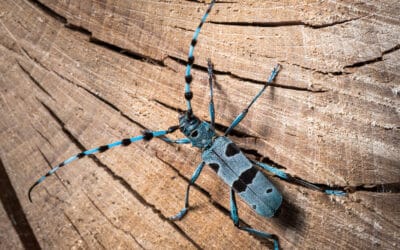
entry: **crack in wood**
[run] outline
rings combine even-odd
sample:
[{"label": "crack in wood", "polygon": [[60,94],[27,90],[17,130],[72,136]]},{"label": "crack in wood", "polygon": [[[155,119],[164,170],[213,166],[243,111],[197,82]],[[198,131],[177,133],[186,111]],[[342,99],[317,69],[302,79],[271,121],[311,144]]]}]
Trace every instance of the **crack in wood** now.
[{"label": "crack in wood", "polygon": [[[357,186],[329,186],[324,184],[318,183],[312,183],[312,184],[320,187],[326,189],[330,189],[334,188],[345,189],[351,191],[352,193],[358,191],[374,192],[378,193],[385,192],[400,192],[400,183],[377,184],[373,187],[366,187],[364,183]],[[241,147],[241,150],[248,155],[252,155],[256,159],[262,162],[280,169],[288,169],[280,165],[273,161],[268,157],[261,154],[256,150],[254,149],[245,148]],[[232,135],[237,137],[248,138],[253,138],[257,140],[259,139],[263,140],[262,138],[254,136],[238,131],[233,131]],[[175,111],[179,109],[155,99],[154,100],[158,103],[163,106],[167,108]],[[215,126],[218,131],[224,131],[228,128],[222,124],[216,123]],[[297,177],[302,180],[304,179]]]},{"label": "crack in wood", "polygon": [[350,65],[347,65],[343,67],[344,69],[349,68],[358,68],[367,65],[382,61],[383,61],[383,56],[390,53],[394,52],[400,49],[400,44],[397,44],[397,45],[389,49],[382,52],[381,55],[381,56],[370,59],[363,61],[357,62]]},{"label": "crack in wood", "polygon": [[100,246],[104,249],[110,249],[106,247],[98,238],[99,233],[98,235],[98,233],[93,236],[93,237]]},{"label": "crack in wood", "polygon": [[[326,189],[339,189],[348,191],[350,193],[354,193],[360,191],[375,193],[400,193],[400,182],[396,183],[389,183],[367,184],[361,184],[354,186],[348,185],[344,186],[334,185],[332,186],[320,183],[310,182],[312,184],[321,188]],[[288,169],[283,166],[273,161],[269,158],[258,153],[259,152],[254,153],[250,151],[245,153],[251,154],[257,157],[261,157],[261,162],[265,163],[274,167],[281,169]],[[303,181],[305,180],[297,176],[294,176]],[[294,183],[290,184],[299,185]]]},{"label": "crack in wood", "polygon": [[329,23],[315,24],[308,23],[303,21],[290,21],[268,22],[232,22],[226,21],[228,22],[220,21],[209,21],[209,23],[214,24],[222,25],[235,26],[239,26],[260,27],[278,27],[303,26],[307,28],[316,29],[320,29],[338,25],[343,24],[361,19],[362,18],[366,16],[361,16],[359,17],[358,17],[342,20]]},{"label": "crack in wood", "polygon": [[[54,167],[51,164],[51,163],[45,155],[37,145],[36,147],[37,149],[40,153],[43,158],[46,162],[49,168],[51,169]],[[54,173],[56,177],[68,192],[68,187],[66,186],[61,178],[62,177],[59,177],[58,173]]]},{"label": "crack in wood", "polygon": [[124,55],[132,59],[138,60],[142,62],[145,62],[149,64],[164,67],[164,61],[155,59],[149,56],[144,55],[140,53],[127,49],[118,46],[99,39],[95,37],[91,36],[89,41],[92,43],[102,47],[110,51],[116,52],[116,53]]},{"label": "crack in wood", "polygon": [[132,233],[118,226],[114,223],[111,220],[95,203],[86,192],[83,192],[88,199],[91,203],[100,213],[108,222],[110,224],[116,229],[122,232],[126,235],[128,235],[138,244],[141,249],[145,249],[139,242]]},{"label": "crack in wood", "polygon": [[[84,90],[91,95],[116,111],[122,116],[131,122],[143,129],[147,129],[145,126],[131,118],[123,112],[115,105],[109,101],[93,92],[89,89],[83,86],[76,83],[62,75],[56,71],[54,71],[48,68],[40,62],[35,58],[30,55],[26,50],[22,48],[23,50],[30,59],[39,65],[44,69],[49,72],[53,73],[60,78],[74,85],[75,86]],[[47,92],[44,88],[42,89]],[[55,100],[53,97],[51,99]]]},{"label": "crack in wood", "polygon": [[[240,76],[229,71],[221,71],[214,68],[213,71],[214,75],[225,75],[238,80],[256,84],[261,85],[265,85],[267,81],[256,80],[251,78]],[[302,91],[314,93],[320,93],[327,92],[327,90],[320,90],[322,89],[315,90],[307,88],[301,87],[293,86],[278,84],[274,82],[275,83],[270,83],[269,86],[274,87],[285,89],[288,89],[298,91]],[[179,64],[186,66],[187,62],[177,57],[171,56],[167,57]],[[194,64],[193,63],[192,68],[203,72],[208,72],[208,68],[204,66]],[[278,62],[282,62],[284,61],[280,61]]]},{"label": "crack in wood", "polygon": [[[155,205],[148,202],[140,193],[133,189],[133,187],[122,177],[114,172],[114,171],[101,161],[94,155],[88,155],[93,160],[95,164],[106,172],[114,180],[121,184],[126,190],[142,204],[147,207],[148,207],[164,221],[171,225],[177,232],[191,243],[198,249],[201,249],[200,245],[193,239],[179,226],[174,222],[170,220],[158,209],[157,209]],[[38,100],[42,105],[48,112],[52,118],[56,121],[63,131],[72,142],[75,145],[82,151],[86,151],[87,150],[79,140],[75,137],[73,135],[65,126],[64,122],[59,118],[53,110],[44,103],[42,101]]]},{"label": "crack in wood", "polygon": [[[169,58],[182,65],[186,66],[187,62],[179,58],[169,55],[165,56],[163,60],[158,60],[149,56],[147,56],[137,52],[120,47],[97,38],[93,36],[91,31],[83,27],[72,24],[67,22],[67,19],[59,20],[63,17],[58,14],[46,6],[40,3],[38,7],[42,9],[44,12],[53,17],[60,17],[56,19],[60,21],[65,24],[64,27],[81,33],[88,36],[90,42],[111,51],[127,56],[127,57],[154,65],[171,69],[171,68],[165,65],[164,61]],[[265,81],[261,81],[250,78],[240,76],[231,72],[227,72],[221,71],[214,69],[214,74],[227,75],[235,79],[252,83],[261,84],[265,85]],[[307,88],[292,86],[283,85],[275,83],[271,83],[270,86],[299,91],[304,91],[316,93],[322,92],[326,92],[326,90],[315,90]],[[206,72],[209,70],[205,67],[198,65],[194,64],[192,67],[201,71]],[[343,72],[328,72],[334,74],[340,74]],[[328,74],[321,71],[313,70],[319,73]],[[36,0],[28,0],[34,2],[39,2]]]},{"label": "crack in wood", "polygon": [[55,11],[42,3],[40,1],[36,0],[25,0],[27,1],[34,5],[43,12],[47,15],[58,21],[62,23],[67,23],[67,19],[61,15],[59,14]]},{"label": "crack in wood", "polygon": [[94,97],[100,101],[104,103],[111,108],[116,111],[123,117],[132,123],[136,125],[145,130],[149,129],[145,127],[145,126],[138,122],[134,120],[122,111],[115,105],[109,101],[99,95],[98,95],[87,88],[72,82],[71,83],[80,88],[81,88]]},{"label": "crack in wood", "polygon": [[107,42],[97,38],[93,36],[91,31],[83,27],[72,24],[68,22],[67,18],[64,17],[45,5],[41,3],[37,0],[27,0],[29,1],[49,16],[62,23],[63,23],[65,28],[76,31],[85,35],[89,37],[89,42],[90,42],[106,49],[126,56],[132,59],[138,60],[152,64],[160,66],[164,66],[163,60],[157,60],[148,56],[132,51]]},{"label": "crack in wood", "polygon": [[34,78],[32,74],[23,66],[22,65],[18,60],[16,60],[17,64],[20,68],[29,78],[36,86],[46,94],[52,99],[55,100],[51,94],[42,86],[38,80]]},{"label": "crack in wood", "polygon": [[63,214],[71,225],[74,230],[75,231],[76,231],[78,235],[89,249],[89,245],[84,238],[80,232],[77,227],[73,222],[71,218],[70,218],[64,211],[62,212]]},{"label": "crack in wood", "polygon": [[[258,137],[248,134],[244,132],[239,131],[235,129],[234,128],[230,134],[232,136],[233,136],[241,138],[253,138],[258,139]],[[179,113],[184,113],[184,111],[183,110],[176,107],[174,107],[163,102],[159,100],[155,99],[153,99],[155,102],[168,109]],[[216,122],[214,127],[218,132],[223,133],[228,129],[228,127],[222,124]],[[206,120],[206,121],[210,122],[207,120]]]},{"label": "crack in wood", "polygon": [[[326,71],[318,70],[314,68],[307,67],[299,64],[294,63],[290,63],[286,61],[278,61],[280,62],[284,62],[290,65],[298,67],[305,70],[310,71],[324,75],[337,76],[343,75],[347,75],[351,74],[350,72],[338,71]],[[318,92],[327,92],[327,90],[322,90],[320,91],[315,91]]]},{"label": "crack in wood", "polygon": [[[337,186],[339,185],[330,186],[320,183],[315,183],[310,182],[312,184],[325,189],[340,188],[338,189],[348,190],[353,193],[358,191],[373,192],[378,193],[387,192],[391,192],[400,193],[400,182],[398,183],[375,184],[373,187],[368,186],[368,184],[362,184],[355,186]],[[287,169],[287,168],[273,161],[268,157],[261,154],[255,149],[245,148],[241,147],[241,150],[247,155],[251,155],[257,160],[280,169]],[[230,135],[242,138],[253,138],[256,140],[263,140],[263,138],[254,136],[246,133],[235,130]],[[161,101],[155,99],[153,100],[168,109],[176,111],[180,109],[164,103]],[[216,129],[221,132],[225,131],[228,127],[218,123],[215,124]],[[301,180],[305,179],[295,176]]]},{"label": "crack in wood", "polygon": [[48,144],[49,142],[49,145],[53,146],[49,139],[42,134],[39,130],[35,128],[35,127],[31,122],[31,127],[44,139]]}]

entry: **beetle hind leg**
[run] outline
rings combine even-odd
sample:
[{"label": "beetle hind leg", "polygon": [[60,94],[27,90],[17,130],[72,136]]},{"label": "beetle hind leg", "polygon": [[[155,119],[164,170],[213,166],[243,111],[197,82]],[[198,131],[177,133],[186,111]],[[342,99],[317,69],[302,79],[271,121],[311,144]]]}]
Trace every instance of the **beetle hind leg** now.
[{"label": "beetle hind leg", "polygon": [[265,163],[252,161],[254,162],[253,163],[262,168],[284,180],[293,183],[303,186],[310,189],[322,192],[329,195],[343,196],[347,194],[347,192],[346,191],[339,188],[335,189],[325,186],[327,187],[322,187],[322,185],[317,185],[307,181],[291,175],[285,172],[280,169],[273,167]]},{"label": "beetle hind leg", "polygon": [[250,227],[241,226],[239,222],[239,218],[237,206],[235,196],[234,190],[232,189],[231,188],[230,197],[230,209],[231,207],[230,214],[231,218],[235,226],[241,230],[254,234],[260,237],[269,239],[273,240],[274,248],[274,250],[279,250],[279,243],[277,238],[275,235],[254,229]]}]

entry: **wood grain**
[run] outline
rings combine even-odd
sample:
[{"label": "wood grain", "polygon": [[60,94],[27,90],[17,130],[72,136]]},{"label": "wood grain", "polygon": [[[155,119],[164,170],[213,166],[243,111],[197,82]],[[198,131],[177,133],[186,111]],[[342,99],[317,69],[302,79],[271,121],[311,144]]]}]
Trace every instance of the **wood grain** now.
[{"label": "wood grain", "polygon": [[[177,110],[186,108],[183,94],[185,62],[191,37],[207,5],[203,2],[187,1],[97,1],[8,0],[0,2],[0,92],[1,96],[0,143],[2,192],[0,248],[23,248],[36,241],[42,248],[80,249],[117,248],[150,249],[262,249],[272,247],[271,243],[237,230],[229,218],[229,188],[207,167],[190,195],[193,208],[182,221],[172,222],[167,219],[181,209],[188,180],[200,159],[199,151],[189,146],[173,146],[158,140],[141,142],[73,163],[50,178],[33,192],[33,203],[29,203],[26,193],[31,184],[54,165],[83,150],[138,134],[144,128],[158,130],[177,124]],[[250,157],[283,167],[290,173],[315,183],[349,188],[353,192],[345,197],[330,197],[271,177],[285,197],[282,213],[278,218],[266,219],[257,215],[243,202],[238,200],[240,216],[245,224],[278,235],[282,249],[398,249],[400,242],[400,114],[400,4],[396,1],[246,1],[217,2],[201,32],[195,51],[195,68],[193,73],[194,113],[202,119],[208,119],[208,102],[207,57],[214,63],[217,82],[215,93],[217,127],[221,129],[228,125],[259,90],[276,63],[282,64],[282,71],[233,134],[232,138]],[[173,138],[183,137],[180,133],[174,133]]]}]

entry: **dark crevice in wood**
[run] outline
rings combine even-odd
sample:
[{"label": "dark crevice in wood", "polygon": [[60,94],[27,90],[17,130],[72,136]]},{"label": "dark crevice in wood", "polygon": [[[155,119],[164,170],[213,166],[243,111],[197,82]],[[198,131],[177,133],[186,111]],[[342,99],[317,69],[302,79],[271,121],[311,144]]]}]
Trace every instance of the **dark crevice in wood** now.
[{"label": "dark crevice in wood", "polygon": [[41,10],[46,14],[51,17],[59,21],[64,24],[67,23],[67,19],[50,8],[39,1],[37,0],[26,0],[31,3],[37,7]]},{"label": "dark crevice in wood", "polygon": [[52,72],[59,77],[64,80],[84,90],[88,93],[90,94],[116,111],[122,116],[131,122],[143,129],[147,129],[145,126],[134,120],[127,115],[123,112],[115,105],[109,101],[102,97],[92,92],[92,91],[85,87],[81,85],[79,85],[67,78],[55,71],[49,69],[41,63],[35,58],[30,55],[24,48],[23,50],[28,57],[47,71]]},{"label": "dark crevice in wood", "polygon": [[[164,61],[167,57],[183,65],[187,65],[187,62],[179,58],[172,56],[168,56],[163,60],[157,60],[148,56],[129,50],[123,48],[93,37],[91,32],[83,27],[72,24],[67,22],[65,18],[64,19],[65,27],[75,31],[77,31],[88,36],[91,43],[95,44],[104,48],[126,56],[133,59],[138,60],[163,67],[167,67],[165,66]],[[230,72],[219,71],[214,69],[214,74],[227,75],[236,79],[253,83],[260,84],[265,84],[265,81],[261,81],[237,75]],[[300,87],[283,85],[275,83],[271,83],[270,86],[299,91],[304,91],[316,93],[321,92],[327,92],[324,90],[314,90]],[[41,4],[40,8],[46,13],[52,16],[59,16],[58,14],[46,6]],[[202,66],[194,64],[193,67],[194,68],[204,72],[208,71],[207,67]],[[329,72],[332,74],[340,74],[343,72]],[[317,71],[316,72],[327,74],[327,73]],[[30,1],[38,2],[34,0],[30,0]]]},{"label": "dark crevice in wood", "polygon": [[73,205],[69,202],[62,199],[56,195],[54,195],[48,191],[49,190],[45,187],[42,188],[45,190],[47,197],[50,197],[54,199],[57,203],[66,204],[69,206]]},{"label": "dark crevice in wood", "polygon": [[384,51],[382,54],[383,55],[385,55],[391,53],[400,49],[400,44],[397,44],[397,45],[389,49]]},{"label": "dark crevice in wood", "polygon": [[[240,131],[236,129],[233,129],[229,134],[229,136],[232,136],[240,138],[252,138],[259,139],[259,138],[253,135]],[[224,133],[228,128],[228,127],[222,124],[216,122],[214,126],[216,130],[221,132]]]},{"label": "dark crevice in wood", "polygon": [[92,32],[86,28],[69,23],[67,19],[56,12],[50,8],[36,0],[27,0],[29,1],[40,9],[46,14],[63,23],[66,28],[76,31],[88,36],[91,43],[95,44],[104,48],[126,56],[133,59],[143,61],[155,65],[161,66],[165,66],[163,62],[142,54],[129,50],[120,47],[96,38],[97,37],[93,37]]},{"label": "dark crevice in wood", "polygon": [[105,218],[110,225],[111,225],[117,230],[122,232],[126,235],[130,236],[136,243],[141,249],[145,249],[134,236],[132,233],[114,224],[110,219],[95,203],[85,191],[84,193],[85,195],[93,206],[99,211],[103,218]]},{"label": "dark crevice in wood", "polygon": [[78,235],[88,248],[89,248],[89,245],[81,234],[80,232],[69,216],[63,211],[62,214],[63,212],[63,214],[71,225],[74,230],[75,231],[76,231]]},{"label": "dark crevice in wood", "polygon": [[122,116],[131,122],[143,129],[147,129],[145,126],[134,120],[127,115],[123,112],[115,105],[109,101],[102,97],[92,92],[92,91],[85,87],[81,85],[79,85],[67,78],[55,71],[49,69],[35,58],[30,55],[25,49],[23,49],[24,53],[33,61],[49,72],[52,72],[59,77],[64,80],[84,90],[91,95],[116,111]]},{"label": "dark crevice in wood", "polygon": [[[197,0],[184,0],[188,2],[194,2],[196,3],[207,4],[208,6],[209,2],[210,1],[204,1],[206,0],[201,1]],[[238,2],[224,1],[216,1],[217,4],[221,4],[225,3],[234,4]]]},{"label": "dark crevice in wood", "polygon": [[264,156],[260,154],[257,150],[253,149],[251,149],[240,147],[240,150],[247,155],[251,155],[251,158],[257,161],[259,161],[264,158]]},{"label": "dark crevice in wood", "polygon": [[353,191],[361,191],[379,193],[400,193],[400,182],[396,182],[398,183],[392,183],[376,184],[372,184],[370,185],[364,184],[356,186],[349,186],[348,188]]},{"label": "dark crevice in wood", "polygon": [[115,105],[109,101],[99,95],[96,94],[87,88],[77,84],[73,83],[75,85],[83,89],[88,93],[97,99],[104,103],[111,108],[116,111],[123,117],[132,123],[136,125],[145,130],[147,129],[145,126],[138,122],[134,120],[127,115],[123,112]]},{"label": "dark crevice in wood", "polygon": [[17,59],[17,63],[21,69],[29,78],[33,83],[47,95],[52,99],[55,100],[51,94],[40,84],[38,80],[34,78],[30,72],[24,67],[22,66],[18,60]]},{"label": "dark crevice in wood", "polygon": [[64,26],[69,29],[75,31],[76,31],[85,35],[89,37],[90,37],[92,36],[92,32],[83,27],[75,25],[70,23],[66,23]]},{"label": "dark crevice in wood", "polygon": [[101,40],[91,36],[90,38],[90,42],[106,49],[126,56],[132,59],[138,60],[144,62],[154,65],[157,65],[163,67],[165,66],[163,61],[161,60],[157,60],[148,56],[139,53],[126,49],[120,47]]},{"label": "dark crevice in wood", "polygon": [[399,44],[395,46],[394,47],[389,49],[382,52],[381,56],[367,60],[359,62],[354,63],[350,65],[344,66],[344,69],[349,68],[356,68],[361,67],[366,65],[371,64],[378,62],[383,61],[383,56],[389,53],[391,53],[395,51],[400,49],[400,44]]},{"label": "dark crevice in wood", "polygon": [[[190,183],[190,179],[185,176],[179,172],[179,170],[174,166],[165,160],[163,159],[162,159],[156,152],[155,157],[168,166],[181,178],[185,180],[188,184]],[[199,184],[194,183],[193,185],[192,183],[192,187],[199,191],[204,195],[211,201],[213,200],[210,193],[203,188],[198,185]],[[222,207],[223,209],[221,210],[225,213],[229,212],[224,208]],[[187,166],[194,169],[196,166],[192,165],[194,166]]]},{"label": "dark crevice in wood", "polygon": [[[246,133],[244,132],[239,131],[235,129],[233,129],[230,133],[229,135],[241,138],[258,138],[254,136]],[[155,99],[153,99],[155,102],[161,105],[166,108],[179,113],[183,113],[184,112],[183,110],[176,107],[174,107],[163,102],[159,100]],[[214,126],[217,131],[223,133],[229,128],[219,123],[215,123],[215,125]],[[205,120],[208,122],[210,121]]]},{"label": "dark crevice in wood", "polygon": [[298,26],[302,26],[313,29],[319,29],[329,27],[346,23],[360,19],[361,17],[358,17],[354,18],[343,20],[338,21],[330,23],[316,24],[307,23],[303,21],[290,21],[268,22],[231,22],[213,21],[209,21],[209,23],[221,25],[238,26],[262,27],[277,27]]},{"label": "dark crevice in wood", "polygon": [[149,56],[144,55],[140,53],[132,51],[133,50],[126,49],[97,38],[92,35],[92,32],[83,27],[79,26],[70,23],[66,23],[65,27],[71,30],[76,31],[85,35],[89,37],[89,42],[103,48],[111,51],[138,61],[144,62],[162,67],[165,67],[164,60],[157,60]]},{"label": "dark crevice in wood", "polygon": [[17,194],[7,173],[7,171],[0,157],[0,199],[4,209],[21,242],[25,249],[41,249],[38,241],[30,225],[23,208],[22,207]]},{"label": "dark crevice in wood", "polygon": [[29,53],[25,48],[21,47],[21,49],[25,55],[28,59],[29,60],[32,62],[36,63],[36,65],[37,65],[49,72],[55,72],[49,69],[41,62],[36,58]]},{"label": "dark crevice in wood", "polygon": [[[325,71],[319,70],[312,68],[304,66],[294,63],[287,63],[293,66],[300,67],[300,68],[305,70],[310,71],[324,75],[331,75],[335,76],[346,75],[352,74],[350,72],[336,71]],[[319,92],[327,92],[325,91],[316,91]],[[282,62],[286,62],[284,61],[279,61]]]},{"label": "dark crevice in wood", "polygon": [[48,138],[43,135],[39,130],[35,128],[35,125],[34,127],[32,123],[31,126],[48,144],[49,142],[49,145],[53,146]]},{"label": "dark crevice in wood", "polygon": [[379,57],[378,57],[371,59],[359,62],[354,63],[350,65],[347,65],[343,67],[344,69],[351,68],[356,68],[361,67],[366,65],[375,63],[383,60],[383,57],[381,56]]},{"label": "dark crevice in wood", "polygon": [[179,113],[184,113],[184,110],[180,109],[181,108],[174,107],[163,102],[159,100],[155,99],[152,100],[164,107],[171,110],[176,112]]},{"label": "dark crevice in wood", "polygon": [[153,65],[157,65],[163,67],[165,66],[163,61],[157,60],[148,56],[132,51],[104,41],[93,36],[91,31],[86,29],[86,28],[69,23],[68,22],[65,26],[65,27],[71,30],[76,31],[85,35],[89,37],[89,42],[90,42],[105,49],[109,50],[128,57],[132,59],[140,61],[149,63]]},{"label": "dark crevice in wood", "polygon": [[[216,70],[214,67],[213,71],[214,75],[226,75],[235,79],[252,83],[257,84],[265,85],[266,81],[255,80],[255,79],[240,76],[228,71],[224,71]],[[302,91],[316,93],[320,93],[328,91],[326,90],[314,90],[306,88],[301,87],[284,85],[278,84],[275,82],[272,83],[268,86],[298,91]],[[187,65],[187,62],[179,58],[172,56],[168,56],[168,58],[182,65]],[[208,68],[204,66],[194,64],[193,63],[192,68],[203,72],[208,72]],[[266,74],[266,80],[267,78],[268,74],[267,76]]]},{"label": "dark crevice in wood", "polygon": [[98,238],[99,234],[95,234],[93,237],[96,241],[102,248],[103,249],[107,250],[108,249],[110,248],[108,247],[106,247]]},{"label": "dark crevice in wood", "polygon": [[[164,221],[168,223],[178,232],[186,239],[194,245],[197,249],[201,249],[199,245],[188,235],[187,235],[185,231],[175,223],[167,218],[159,209],[157,209],[155,205],[150,203],[140,194],[135,190],[132,187],[125,179],[117,174],[110,168],[105,164],[98,159],[95,155],[88,155],[95,163],[99,167],[112,177],[112,179],[118,182],[134,197],[142,204],[147,207],[148,207]],[[54,111],[43,102],[39,100],[42,105],[48,112],[52,118],[56,121],[63,131],[72,142],[75,145],[79,148],[82,152],[87,150],[79,140],[75,137],[73,135],[65,126],[64,122],[58,117]]]},{"label": "dark crevice in wood", "polygon": [[[41,150],[39,147],[36,147],[39,152],[43,158],[46,162],[49,168],[52,169],[53,167],[48,159],[45,155]],[[64,187],[67,191],[68,189],[67,187],[59,176],[57,172],[53,174],[56,176],[56,177]]]},{"label": "dark crevice in wood", "polygon": [[[355,193],[353,192],[361,191],[377,193],[400,193],[400,182],[398,183],[393,183],[371,184],[362,184],[355,186],[342,186],[336,185],[330,186],[325,184],[309,182],[312,184],[321,188],[326,189],[334,189],[345,190],[350,193]],[[275,167],[279,169],[286,169],[286,168],[278,164],[267,157],[263,156],[257,152],[255,153],[254,153],[250,151],[243,151],[247,153],[245,154],[250,154],[257,158],[261,157],[261,162],[265,163],[271,166]],[[305,180],[297,176],[295,177],[303,181]]]}]

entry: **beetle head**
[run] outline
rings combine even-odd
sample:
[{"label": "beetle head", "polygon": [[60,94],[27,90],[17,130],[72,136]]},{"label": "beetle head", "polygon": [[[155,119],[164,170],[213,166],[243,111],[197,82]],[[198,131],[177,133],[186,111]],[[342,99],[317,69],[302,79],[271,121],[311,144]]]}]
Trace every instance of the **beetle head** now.
[{"label": "beetle head", "polygon": [[215,133],[208,122],[202,121],[191,113],[190,112],[186,112],[179,115],[179,127],[182,133],[191,141],[193,146],[201,148],[204,148],[210,145],[212,142],[213,137],[215,137]]}]

